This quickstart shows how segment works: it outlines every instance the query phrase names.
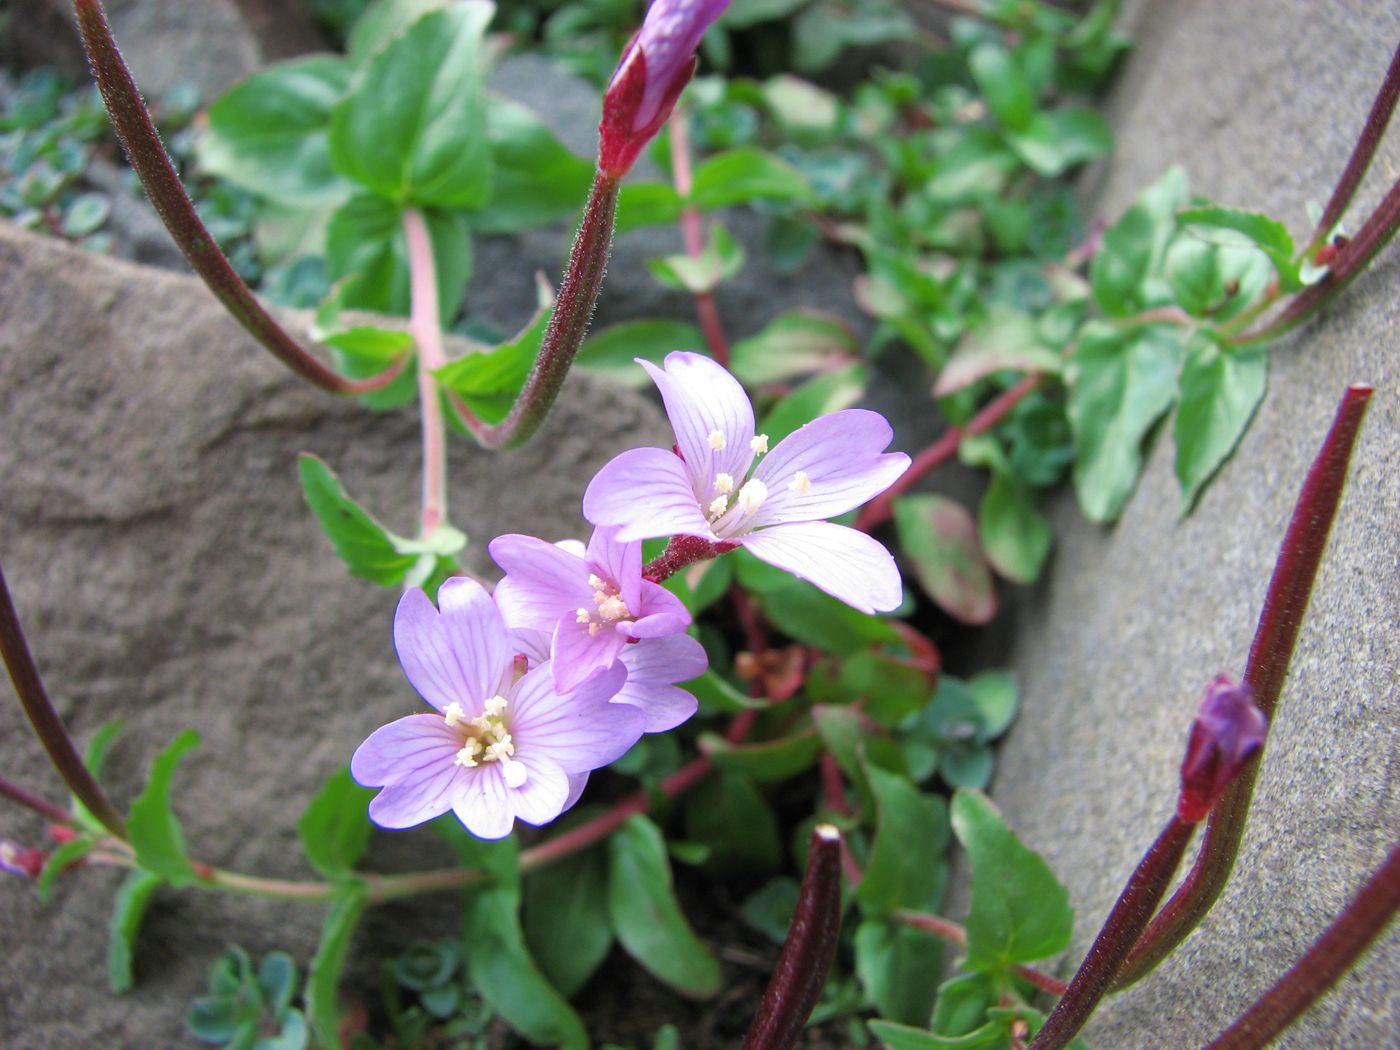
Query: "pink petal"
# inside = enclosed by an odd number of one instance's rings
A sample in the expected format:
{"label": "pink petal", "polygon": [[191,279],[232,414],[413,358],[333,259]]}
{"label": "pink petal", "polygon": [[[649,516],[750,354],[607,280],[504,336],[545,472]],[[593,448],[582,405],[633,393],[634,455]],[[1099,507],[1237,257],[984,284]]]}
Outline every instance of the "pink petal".
{"label": "pink petal", "polygon": [[495,589],[495,601],[506,623],[514,628],[522,627],[551,631],[562,616],[571,615],[581,606],[593,610],[592,589],[587,585],[588,568],[585,561],[551,543],[529,536],[510,534],[495,538],[488,547],[491,556],[507,575]]}
{"label": "pink petal", "polygon": [[576,774],[567,774],[568,788],[568,794],[561,811],[566,811],[570,809],[577,803],[588,783],[589,773],[585,772]]}
{"label": "pink petal", "polygon": [[512,628],[510,632],[513,647],[516,653],[526,657],[528,669],[551,659],[551,633],[529,628]]}
{"label": "pink petal", "polygon": [[[658,386],[695,492],[701,495],[708,494],[717,473],[725,472],[738,481],[746,475],[753,458],[754,417],[751,403],[742,386],[729,372],[712,359],[695,353],[673,352],[666,356],[664,371],[649,362],[637,359]],[[723,448],[713,449],[710,438],[716,431],[723,440]]]}
{"label": "pink petal", "polygon": [[586,559],[589,565],[597,569],[602,577],[616,587],[624,603],[633,611],[637,608],[640,598],[642,557],[640,540],[628,542],[619,541],[615,535],[616,529],[601,527],[595,529],[587,549]]}
{"label": "pink petal", "polygon": [[702,513],[685,466],[672,452],[654,448],[639,448],[622,453],[603,467],[590,483],[583,497],[583,516],[596,526],[617,526],[616,539],[627,541],[684,534],[715,539]]}
{"label": "pink petal", "polygon": [[[911,459],[903,453],[882,454],[894,436],[888,422],[878,413],[853,408],[820,417],[784,438],[759,464],[754,475],[768,487],[768,497],[748,521],[750,531],[781,523],[823,520],[852,510],[887,489],[908,467]],[[793,488],[798,471],[804,472],[808,481],[801,492]]]}
{"label": "pink petal", "polygon": [[524,754],[538,755],[555,762],[565,773],[580,773],[606,765],[625,753],[641,736],[644,719],[640,710],[625,704],[611,704],[607,701],[622,687],[626,672],[617,664],[562,698],[554,689],[552,667],[544,665],[527,673],[516,686],[510,701],[509,727],[516,746],[516,758]]}
{"label": "pink petal", "polygon": [[625,703],[639,708],[645,716],[644,731],[650,733],[669,730],[690,718],[698,708],[697,698],[671,683],[693,679],[704,672],[709,664],[706,654],[700,643],[686,635],[673,635],[668,637],[648,640],[626,647],[620,659],[628,674],[626,683],[613,698],[613,703]]}
{"label": "pink petal", "polygon": [[635,623],[618,623],[618,629],[630,638],[657,638],[681,633],[691,624],[691,617],[681,600],[660,585],[645,581],[641,581],[639,603],[630,607],[636,616]]}
{"label": "pink petal", "polygon": [[[600,672],[614,664],[626,642],[626,637],[613,627],[580,623],[570,615],[559,619],[554,636],[552,663],[555,689],[560,693],[570,693]],[[600,626],[596,632],[590,633],[590,626]]]}
{"label": "pink petal", "polygon": [[499,762],[489,762],[468,770],[471,775],[465,779],[464,787],[452,808],[455,814],[469,832],[482,839],[500,839],[510,833],[515,819],[515,811],[511,798],[512,791],[506,787]]}
{"label": "pink petal", "polygon": [[377,730],[359,746],[351,760],[351,775],[364,786],[385,786],[369,805],[369,816],[380,826],[393,829],[410,827],[435,818],[451,809],[464,788],[468,770],[454,762],[462,743],[460,735],[452,730],[438,716],[423,714],[402,718]]}
{"label": "pink petal", "polygon": [[485,697],[493,694],[508,669],[512,655],[501,614],[479,583],[465,578],[453,578],[444,583],[437,594],[441,611],[418,589],[407,591],[397,607],[394,626],[394,642],[401,664],[411,684],[429,704],[443,712],[452,701],[458,702],[470,713],[478,713]]}
{"label": "pink petal", "polygon": [[745,548],[764,561],[810,582],[827,593],[866,613],[893,610],[902,602],[901,577],[892,556],[879,542],[856,530],[827,522],[809,522],[776,526],[738,538]]}
{"label": "pink petal", "polygon": [[565,808],[570,789],[569,778],[556,764],[536,753],[522,752],[515,759],[525,765],[528,771],[526,780],[519,788],[509,789],[509,797],[517,818],[533,825],[541,825],[556,819]]}

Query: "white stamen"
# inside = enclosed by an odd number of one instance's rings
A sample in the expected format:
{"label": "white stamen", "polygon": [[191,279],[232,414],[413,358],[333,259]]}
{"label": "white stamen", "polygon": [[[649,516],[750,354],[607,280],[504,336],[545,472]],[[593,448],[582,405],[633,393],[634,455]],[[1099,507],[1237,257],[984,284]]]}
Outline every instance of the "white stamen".
{"label": "white stamen", "polygon": [[460,722],[466,721],[466,714],[464,709],[459,702],[451,701],[444,712],[444,719],[447,726],[451,727],[456,725]]}
{"label": "white stamen", "polygon": [[750,443],[751,450],[757,455],[761,455],[768,452],[768,436],[764,434],[754,436]]}
{"label": "white stamen", "polygon": [[591,616],[587,609],[581,607],[576,610],[576,622],[580,624],[586,624],[590,622]]}
{"label": "white stamen", "polygon": [[507,706],[507,702],[505,698],[498,694],[487,699],[484,703],[484,712],[487,717],[495,718],[504,712]]}
{"label": "white stamen", "polygon": [[728,508],[728,500],[727,496],[721,495],[711,501],[708,507],[708,513],[711,518],[715,518],[725,513]]}
{"label": "white stamen", "polygon": [[714,491],[719,494],[726,495],[732,492],[734,488],[734,479],[732,475],[722,472],[716,474],[714,485]]}
{"label": "white stamen", "polygon": [[807,472],[799,470],[795,474],[793,479],[788,486],[789,490],[795,493],[800,493],[808,491],[811,487],[811,483]]}
{"label": "white stamen", "polygon": [[465,741],[463,746],[457,753],[454,760],[456,764],[471,768],[479,765],[476,757],[482,750],[482,746],[479,740],[473,736]]}
{"label": "white stamen", "polygon": [[598,610],[603,619],[614,622],[627,616],[629,611],[624,601],[618,596],[606,596],[598,602]]}
{"label": "white stamen", "polygon": [[596,590],[603,589],[605,586],[605,581],[595,574],[590,574],[588,578],[588,585]]}
{"label": "white stamen", "polygon": [[712,450],[719,451],[726,447],[726,437],[723,432],[718,429],[714,429],[707,435],[707,443]]}
{"label": "white stamen", "polygon": [[762,505],[768,494],[767,486],[760,480],[756,478],[752,478],[739,489],[737,501],[745,516],[750,516]]}
{"label": "white stamen", "polygon": [[522,762],[507,758],[502,760],[502,773],[507,787],[514,789],[522,787],[528,778],[528,769]]}

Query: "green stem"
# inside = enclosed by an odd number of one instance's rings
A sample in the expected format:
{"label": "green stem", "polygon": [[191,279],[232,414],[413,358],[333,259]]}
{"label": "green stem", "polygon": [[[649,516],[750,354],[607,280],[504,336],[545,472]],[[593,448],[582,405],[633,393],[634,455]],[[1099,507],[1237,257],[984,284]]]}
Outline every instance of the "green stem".
{"label": "green stem", "polygon": [[225,308],[254,338],[295,373],[327,392],[344,395],[366,394],[387,386],[403,369],[402,361],[377,376],[355,381],[339,375],[309,353],[266,312],[205,227],[179,178],[112,35],[100,0],[73,0],[77,21],[92,70],[118,137],[149,198],[177,246],[198,275]]}

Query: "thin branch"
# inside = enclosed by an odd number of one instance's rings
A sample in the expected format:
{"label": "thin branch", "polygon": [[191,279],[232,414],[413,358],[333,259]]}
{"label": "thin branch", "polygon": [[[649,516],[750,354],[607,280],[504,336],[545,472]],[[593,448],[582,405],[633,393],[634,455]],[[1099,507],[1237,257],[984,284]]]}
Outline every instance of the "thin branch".
{"label": "thin branch", "polygon": [[74,820],[73,815],[60,807],[30,792],[26,789],[0,776],[0,795],[5,797],[55,823],[67,826],[72,824]]}
{"label": "thin branch", "polygon": [[101,0],[74,0],[74,8],[88,59],[116,133],[153,206],[188,262],[229,313],[262,345],[298,375],[327,392],[343,395],[365,394],[383,388],[401,372],[401,362],[377,376],[355,381],[341,376],[307,351],[266,312],[205,227],[181,182],[112,35]]}
{"label": "thin branch", "polygon": [[447,451],[442,401],[435,372],[447,363],[443,349],[436,270],[429,233],[423,217],[416,209],[404,211],[403,222],[410,268],[411,316],[410,326],[417,346],[418,380],[422,436],[422,482],[421,537],[426,540],[446,519]]}
{"label": "thin branch", "polygon": [[[1244,676],[1258,706],[1271,722],[1344,486],[1350,457],[1373,389],[1356,384],[1346,391],[1331,427],[1300,491],[1263,605]],[[1259,766],[1256,762],[1240,774],[1213,809],[1198,857],[1183,883],[1151,923],[1114,981],[1119,989],[1140,979],[1181,943],[1210,910],[1228,880],[1238,852]]]}

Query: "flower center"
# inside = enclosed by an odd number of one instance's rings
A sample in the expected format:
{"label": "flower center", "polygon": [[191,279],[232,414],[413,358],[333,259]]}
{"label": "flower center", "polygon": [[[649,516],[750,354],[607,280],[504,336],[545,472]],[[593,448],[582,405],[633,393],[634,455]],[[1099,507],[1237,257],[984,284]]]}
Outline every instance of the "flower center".
{"label": "flower center", "polygon": [[[736,501],[735,506],[740,512],[739,517],[750,517],[768,497],[768,487],[760,480],[752,478],[742,484],[735,494],[736,480],[730,473],[716,472],[712,486],[713,496],[705,507],[707,519],[713,527],[720,528],[719,520],[731,512],[730,499],[732,493]],[[760,434],[751,439],[750,447],[755,456],[760,456],[768,452],[768,435]],[[724,436],[718,429],[710,433],[710,446],[717,450],[724,448]]]}
{"label": "flower center", "polygon": [[444,721],[449,727],[456,728],[462,735],[463,743],[454,760],[456,764],[472,769],[485,763],[499,762],[507,787],[520,788],[527,780],[527,770],[524,764],[514,759],[515,747],[505,721],[508,702],[502,695],[495,695],[485,700],[483,714],[469,719],[462,705],[455,701],[450,703],[444,713]]}
{"label": "flower center", "polygon": [[631,613],[616,586],[595,574],[590,574],[588,581],[589,585],[594,588],[593,598],[595,605],[595,611],[591,612],[585,607],[579,607],[576,611],[576,623],[587,624],[590,635],[595,635],[608,626],[632,617]]}

